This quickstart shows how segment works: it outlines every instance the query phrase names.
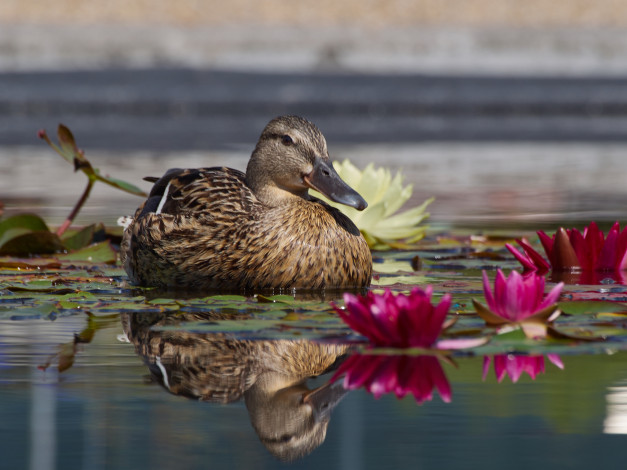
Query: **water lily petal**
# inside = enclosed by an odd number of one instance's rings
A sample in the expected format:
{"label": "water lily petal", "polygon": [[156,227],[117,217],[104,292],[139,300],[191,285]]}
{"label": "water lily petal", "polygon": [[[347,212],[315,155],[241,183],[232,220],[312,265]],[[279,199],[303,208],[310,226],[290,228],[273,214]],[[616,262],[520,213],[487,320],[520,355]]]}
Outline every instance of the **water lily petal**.
{"label": "water lily petal", "polygon": [[554,354],[547,354],[547,356],[551,363],[552,363],[561,369],[564,369],[564,365],[559,356],[560,355]]}
{"label": "water lily petal", "polygon": [[482,379],[484,382],[486,378],[489,371],[489,369],[491,362],[491,356],[486,355],[483,359]]}
{"label": "water lily petal", "polygon": [[522,265],[525,270],[529,270],[534,271],[538,269],[529,256],[525,254],[521,254],[517,249],[513,247],[514,246],[506,242],[505,246],[512,254]]}
{"label": "water lily petal", "polygon": [[[551,255],[553,269],[558,270],[567,270],[581,267],[580,259],[577,254],[585,252],[585,244],[581,235],[578,231],[573,231],[573,237],[570,237],[564,228],[559,228],[555,235],[555,240],[553,246],[552,257]],[[575,243],[578,248],[579,252],[576,252],[576,250],[571,243]],[[572,242],[573,239],[577,241]]]}
{"label": "water lily petal", "polygon": [[522,318],[528,314],[529,312],[524,309],[524,300],[527,294],[522,277],[517,271],[512,271],[506,281],[505,296],[502,301],[501,308],[501,313],[505,313],[505,317],[511,320],[516,320]]}
{"label": "water lily petal", "polygon": [[597,259],[594,268],[598,270],[609,270],[614,269],[616,264],[619,236],[618,223],[615,223],[608,233],[607,237],[602,245]]}
{"label": "water lily petal", "polygon": [[616,257],[616,261],[615,268],[619,270],[627,269],[627,225],[620,234],[618,239],[618,243]]}
{"label": "water lily petal", "polygon": [[486,271],[482,271],[483,285],[484,295],[489,309],[496,310],[496,304],[488,276]]}
{"label": "water lily petal", "polygon": [[[522,255],[509,244],[505,245],[508,249],[523,265],[526,269],[530,262],[533,267],[527,268],[530,270],[546,271],[550,268],[550,264],[531,246],[525,238],[522,238],[515,240],[523,249],[526,256],[526,261],[522,261],[525,257]],[[547,257],[549,252],[545,250]],[[517,252],[519,256],[515,256]]]}
{"label": "water lily petal", "polygon": [[549,237],[545,232],[541,231],[536,232],[548,258],[551,265],[555,267],[555,260],[553,256],[554,245],[555,235],[553,237]]}
{"label": "water lily petal", "polygon": [[477,338],[466,338],[446,339],[435,342],[435,348],[443,350],[447,350],[468,349],[478,347],[483,345],[490,341],[490,337],[481,337]]}
{"label": "water lily petal", "polygon": [[543,309],[551,305],[556,303],[560,296],[562,288],[564,287],[564,283],[560,282],[554,286],[544,299],[543,301],[538,304],[537,309]]}

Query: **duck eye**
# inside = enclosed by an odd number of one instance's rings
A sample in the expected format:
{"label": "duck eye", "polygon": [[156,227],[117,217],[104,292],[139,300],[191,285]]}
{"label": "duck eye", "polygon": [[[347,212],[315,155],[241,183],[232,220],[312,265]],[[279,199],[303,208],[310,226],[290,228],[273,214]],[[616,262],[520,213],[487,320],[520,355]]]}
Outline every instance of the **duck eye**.
{"label": "duck eye", "polygon": [[290,145],[294,144],[294,142],[292,138],[288,135],[283,135],[281,138],[283,144],[286,145]]}

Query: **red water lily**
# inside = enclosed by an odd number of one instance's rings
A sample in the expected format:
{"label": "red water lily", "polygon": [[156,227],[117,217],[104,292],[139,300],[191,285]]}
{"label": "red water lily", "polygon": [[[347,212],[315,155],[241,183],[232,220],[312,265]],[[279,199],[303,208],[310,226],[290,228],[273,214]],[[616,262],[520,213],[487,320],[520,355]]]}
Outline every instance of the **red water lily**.
{"label": "red water lily", "polygon": [[535,273],[529,273],[524,276],[513,270],[507,278],[498,268],[494,284],[494,290],[492,290],[487,273],[483,270],[483,285],[487,308],[473,298],[473,304],[478,315],[485,320],[487,324],[498,328],[508,325],[519,325],[529,337],[546,336],[546,324],[553,321],[560,313],[556,302],[560,295],[563,283],[558,284],[544,297],[545,278]]}
{"label": "red water lily", "polygon": [[364,296],[356,296],[348,293],[344,293],[345,311],[333,305],[336,311],[349,327],[368,338],[374,346],[386,347],[409,348],[413,347],[428,348],[433,347],[443,327],[445,319],[451,304],[451,294],[444,295],[438,305],[434,307],[431,303],[432,293],[432,287],[428,286],[425,290],[414,288],[409,295],[400,294],[395,295],[387,288],[382,295],[369,292]]}
{"label": "red water lily", "polygon": [[450,402],[452,395],[451,387],[440,363],[440,359],[435,355],[410,356],[406,355],[384,355],[354,354],[344,361],[331,380],[335,381],[344,374],[343,384],[344,388],[351,390],[363,387],[378,399],[384,394],[393,393],[399,398],[411,393],[419,404],[432,399],[434,387],[437,390],[444,402]]}
{"label": "red water lily", "polygon": [[[515,384],[523,373],[527,373],[534,381],[538,373],[545,373],[545,365],[544,356],[540,355],[529,356],[508,354],[493,355],[495,375],[499,384],[507,374]],[[559,356],[555,354],[547,354],[547,358],[560,369],[565,368]],[[484,356],[483,367],[483,381],[487,376],[492,358],[491,356]]]}
{"label": "red water lily", "polygon": [[524,238],[516,240],[525,253],[520,252],[510,244],[506,244],[507,248],[523,266],[527,270],[547,271],[551,266],[553,270],[597,270],[606,271],[627,269],[627,226],[620,232],[620,226],[617,221],[609,231],[606,237],[594,222],[585,228],[583,234],[577,229],[565,229],[561,228],[551,237],[542,231],[537,232],[548,259],[548,263]]}

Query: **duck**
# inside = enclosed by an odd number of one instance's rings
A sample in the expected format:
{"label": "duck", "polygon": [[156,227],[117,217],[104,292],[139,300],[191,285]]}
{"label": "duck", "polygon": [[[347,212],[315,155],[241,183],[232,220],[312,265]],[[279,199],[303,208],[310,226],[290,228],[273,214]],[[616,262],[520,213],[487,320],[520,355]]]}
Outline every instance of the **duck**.
{"label": "duck", "polygon": [[326,141],[322,133],[313,123],[299,116],[287,115],[272,119],[263,130],[248,162],[246,172],[224,167],[189,169],[172,168],[159,178],[146,178],[154,184],[148,197],[125,227],[120,252],[123,266],[132,284],[169,289],[217,290],[292,289],[364,289],[370,285],[372,274],[372,256],[367,243],[354,223],[340,211],[310,194],[310,188],[334,201],[363,211],[368,203],[338,175],[330,159]]}
{"label": "duck", "polygon": [[187,331],[179,326],[186,322],[211,321],[223,318],[226,314],[216,312],[175,314],[165,313],[125,312],[121,316],[124,334],[148,368],[151,382],[156,383],[173,395],[208,403],[227,404],[244,401],[253,428],[262,443],[272,455],[284,461],[293,461],[310,453],[324,442],[332,411],[348,393],[341,380],[327,382],[312,388],[308,388],[308,379],[330,373],[354,351],[352,345],[324,343],[303,339],[238,339],[223,333],[203,333]]}

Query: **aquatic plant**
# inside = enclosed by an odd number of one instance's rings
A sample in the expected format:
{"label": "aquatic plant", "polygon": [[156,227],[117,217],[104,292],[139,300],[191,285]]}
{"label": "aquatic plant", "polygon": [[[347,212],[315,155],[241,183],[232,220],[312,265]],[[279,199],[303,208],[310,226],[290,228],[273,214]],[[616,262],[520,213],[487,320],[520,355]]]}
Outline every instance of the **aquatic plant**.
{"label": "aquatic plant", "polygon": [[[489,371],[492,360],[494,361],[494,369],[497,380],[500,383],[507,374],[515,384],[522,374],[527,373],[534,381],[538,373],[545,373],[545,361],[543,355],[532,355],[532,356],[508,354],[499,354],[492,356],[484,356],[482,378],[485,380]],[[546,354],[549,361],[559,368],[564,370],[564,366],[560,358],[557,354]]]}
{"label": "aquatic plant", "polygon": [[451,386],[442,368],[439,357],[435,355],[422,355],[416,356],[400,355],[354,354],[344,361],[331,379],[332,382],[343,376],[343,387],[349,390],[353,390],[363,387],[378,399],[384,394],[393,393],[399,398],[411,393],[419,404],[432,398],[434,388],[436,389],[444,402],[450,402],[452,397]]}
{"label": "aquatic plant", "polygon": [[[83,151],[78,148],[71,132],[66,126],[58,125],[58,145],[54,144],[49,138],[44,130],[39,131],[38,136],[45,141],[60,155],[74,166],[74,171],[80,170],[89,178],[86,188],[67,218],[55,232],[51,231],[43,219],[35,214],[19,214],[0,221],[0,255],[23,256],[37,254],[50,254],[71,251],[79,258],[93,261],[97,260],[109,262],[115,262],[116,255],[109,243],[105,227],[101,224],[94,224],[73,232],[68,229],[88,198],[95,182],[99,181],[132,194],[145,197],[145,193],[132,184],[104,175],[85,158]],[[100,244],[95,247],[88,247],[94,243]],[[77,250],[83,251],[83,258]]]}
{"label": "aquatic plant", "polygon": [[413,189],[412,185],[403,186],[403,177],[399,171],[393,178],[389,169],[381,167],[376,168],[371,162],[362,172],[347,159],[340,163],[334,163],[334,167],[342,179],[368,202],[368,207],[362,211],[330,201],[319,193],[312,191],[313,195],[321,199],[345,213],[355,224],[363,234],[371,249],[380,250],[404,248],[418,241],[424,237],[427,227],[420,224],[431,215],[425,211],[434,198],[427,199],[419,206],[397,214],[397,212],[411,197]]}
{"label": "aquatic plant", "polygon": [[414,288],[409,295],[400,294],[395,295],[387,288],[382,295],[369,292],[364,296],[358,296],[347,293],[344,294],[345,310],[333,305],[336,311],[348,326],[359,333],[367,337],[374,346],[385,347],[408,348],[414,347],[427,348],[434,346],[439,335],[443,328],[445,319],[451,304],[451,294],[444,295],[438,305],[434,307],[431,303],[432,287],[428,285],[425,290]]}
{"label": "aquatic plant", "polygon": [[88,177],[88,183],[81,197],[66,220],[59,228],[56,233],[60,236],[70,225],[88,198],[92,188],[96,181],[100,181],[113,187],[138,196],[145,197],[147,196],[145,192],[133,185],[124,181],[101,174],[99,169],[93,167],[89,161],[85,158],[84,151],[78,148],[73,135],[69,128],[59,123],[57,133],[59,145],[54,144],[47,135],[45,130],[40,130],[37,135],[45,141],[62,157],[74,166],[74,171],[80,170]]}
{"label": "aquatic plant", "polygon": [[548,295],[544,296],[545,278],[535,273],[529,273],[524,276],[513,270],[507,278],[498,268],[494,284],[494,290],[492,290],[487,273],[483,270],[483,287],[487,307],[472,299],[473,304],[478,315],[485,320],[486,324],[500,329],[506,326],[520,326],[528,337],[541,337],[546,336],[546,325],[556,319],[561,313],[558,308],[557,301],[563,287],[563,283],[556,284]]}
{"label": "aquatic plant", "polygon": [[523,250],[523,254],[510,244],[506,244],[507,248],[523,266],[525,270],[538,271],[544,272],[550,268],[554,270],[589,270],[606,271],[627,269],[627,226],[621,233],[619,221],[615,223],[608,232],[607,238],[594,221],[583,229],[583,234],[575,228],[569,229],[560,228],[551,237],[541,230],[537,232],[546,254],[548,262],[535,250],[531,246],[527,240],[521,239],[516,240]]}
{"label": "aquatic plant", "polygon": [[407,295],[400,293],[396,295],[387,288],[382,295],[369,292],[364,296],[345,293],[343,297],[345,305],[345,310],[332,303],[331,304],[342,319],[350,328],[368,338],[372,347],[434,349],[439,350],[471,348],[485,343],[488,339],[483,337],[468,339],[462,338],[437,340],[440,334],[455,323],[455,319],[445,320],[451,304],[451,294],[445,294],[436,307],[431,304],[433,289],[431,285],[423,289],[416,287]]}

